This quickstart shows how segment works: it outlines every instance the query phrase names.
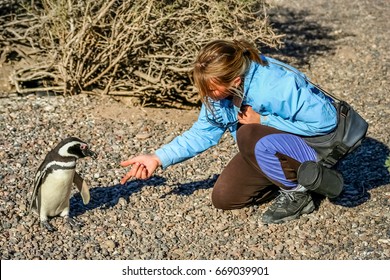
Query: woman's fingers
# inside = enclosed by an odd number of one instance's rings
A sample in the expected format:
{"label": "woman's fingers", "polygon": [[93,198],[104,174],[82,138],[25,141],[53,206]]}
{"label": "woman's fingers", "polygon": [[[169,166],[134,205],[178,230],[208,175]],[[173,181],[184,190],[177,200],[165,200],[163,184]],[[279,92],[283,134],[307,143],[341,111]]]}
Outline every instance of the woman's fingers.
{"label": "woman's fingers", "polygon": [[[141,164],[137,162],[135,162],[129,172],[127,172],[125,176],[121,179],[121,184],[123,184],[130,179],[134,177],[138,178],[137,175],[139,171]],[[124,166],[129,166],[127,165],[126,165]]]}
{"label": "woman's fingers", "polygon": [[137,161],[137,157],[133,158],[131,158],[127,160],[121,162],[120,164],[122,167],[126,167],[132,164],[135,164]]}

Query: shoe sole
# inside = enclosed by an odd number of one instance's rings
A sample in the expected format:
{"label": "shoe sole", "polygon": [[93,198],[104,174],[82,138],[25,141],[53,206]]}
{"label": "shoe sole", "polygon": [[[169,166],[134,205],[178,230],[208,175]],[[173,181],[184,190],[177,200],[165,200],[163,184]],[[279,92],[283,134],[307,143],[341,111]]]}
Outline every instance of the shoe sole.
{"label": "shoe sole", "polygon": [[314,211],[315,207],[313,200],[311,200],[307,205],[298,212],[295,214],[281,219],[270,222],[265,222],[263,221],[264,224],[279,224],[296,219],[302,215],[303,214],[308,214]]}

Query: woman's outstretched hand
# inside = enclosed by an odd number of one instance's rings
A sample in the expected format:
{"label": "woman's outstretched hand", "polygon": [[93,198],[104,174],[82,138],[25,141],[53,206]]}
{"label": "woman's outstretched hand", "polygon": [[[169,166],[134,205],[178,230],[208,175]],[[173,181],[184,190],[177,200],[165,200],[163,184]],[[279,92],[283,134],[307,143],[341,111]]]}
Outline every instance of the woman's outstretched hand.
{"label": "woman's outstretched hand", "polygon": [[126,174],[121,180],[121,184],[126,183],[130,178],[145,179],[150,178],[154,172],[161,164],[160,159],[155,155],[141,155],[134,157],[120,163],[121,167],[126,167],[132,165],[131,169]]}
{"label": "woman's outstretched hand", "polygon": [[244,124],[260,124],[260,114],[259,114],[253,110],[251,106],[246,105],[241,107],[241,111],[242,112],[238,113],[238,119],[239,123]]}

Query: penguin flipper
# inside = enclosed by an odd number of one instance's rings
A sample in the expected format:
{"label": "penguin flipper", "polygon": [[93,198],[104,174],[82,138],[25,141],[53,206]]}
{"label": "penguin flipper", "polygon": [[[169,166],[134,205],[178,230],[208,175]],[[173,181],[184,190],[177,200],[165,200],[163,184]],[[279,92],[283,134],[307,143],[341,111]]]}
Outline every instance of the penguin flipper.
{"label": "penguin flipper", "polygon": [[78,189],[80,193],[83,200],[84,205],[88,204],[90,200],[90,195],[89,188],[87,184],[83,178],[76,172],[75,173],[73,180],[74,183]]}
{"label": "penguin flipper", "polygon": [[38,169],[38,173],[37,171],[34,182],[34,188],[31,196],[29,210],[30,212],[32,209],[36,209],[39,213],[39,211],[37,203],[37,198],[38,192],[42,182],[42,180],[45,176],[46,174],[46,170],[42,171],[39,171]]}

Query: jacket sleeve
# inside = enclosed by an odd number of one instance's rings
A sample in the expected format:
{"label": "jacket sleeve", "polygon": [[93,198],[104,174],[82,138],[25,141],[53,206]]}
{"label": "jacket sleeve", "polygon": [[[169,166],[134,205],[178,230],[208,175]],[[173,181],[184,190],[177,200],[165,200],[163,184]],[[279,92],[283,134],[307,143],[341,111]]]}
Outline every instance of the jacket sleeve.
{"label": "jacket sleeve", "polygon": [[291,73],[287,73],[282,78],[284,82],[277,82],[267,85],[268,91],[274,94],[268,96],[270,101],[266,104],[267,109],[265,110],[266,114],[262,114],[261,119],[262,124],[274,127],[280,130],[304,136],[309,136],[322,135],[330,132],[337,126],[337,113],[336,109],[328,98],[321,92],[310,86],[305,80]]}
{"label": "jacket sleeve", "polygon": [[164,169],[171,165],[181,162],[193,157],[198,154],[217,144],[221,138],[226,129],[213,126],[208,122],[206,116],[205,107],[203,104],[198,119],[191,128],[175,138],[169,143],[156,150],[155,153],[161,161]]}

